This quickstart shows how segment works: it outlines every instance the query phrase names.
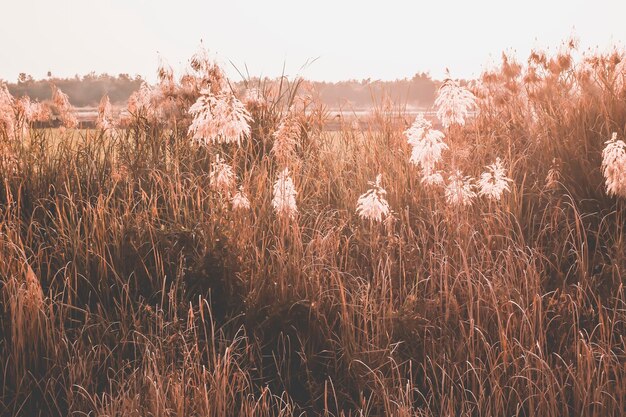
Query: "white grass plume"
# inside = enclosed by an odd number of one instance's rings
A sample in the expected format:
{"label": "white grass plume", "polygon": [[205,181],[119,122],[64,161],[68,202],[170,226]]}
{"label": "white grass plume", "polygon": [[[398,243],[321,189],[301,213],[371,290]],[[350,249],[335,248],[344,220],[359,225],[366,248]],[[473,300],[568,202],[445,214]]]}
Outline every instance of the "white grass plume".
{"label": "white grass plume", "polygon": [[249,200],[247,196],[244,192],[242,187],[240,185],[239,189],[231,199],[231,203],[234,210],[245,210],[250,209],[251,205]]}
{"label": "white grass plume", "polygon": [[452,206],[468,206],[472,204],[477,195],[474,189],[473,179],[468,176],[464,176],[461,171],[457,170],[448,177],[448,184],[445,190],[445,195],[447,203]]}
{"label": "white grass plume", "polygon": [[620,197],[626,197],[626,142],[617,139],[617,133],[614,132],[610,140],[606,142],[606,145],[602,153],[602,168],[605,179],[606,190],[608,194]]}
{"label": "white grass plume", "polygon": [[500,158],[496,158],[496,161],[492,164],[486,167],[487,171],[483,172],[478,182],[479,188],[479,195],[484,196],[491,200],[500,200],[503,193],[511,191],[509,185],[512,181],[507,175]]}
{"label": "white grass plume", "polygon": [[5,83],[0,83],[0,137],[4,134],[7,138],[12,139],[14,136],[17,122],[13,106],[14,106],[14,100]]}
{"label": "white grass plume", "polygon": [[454,124],[464,125],[471,109],[475,106],[476,98],[467,88],[463,87],[447,73],[446,78],[439,89],[437,97],[435,101],[435,106],[437,109],[437,116],[446,128]]}
{"label": "white grass plume", "polygon": [[232,93],[222,93],[218,95],[213,94],[210,89],[203,89],[200,96],[188,111],[193,116],[193,120],[188,131],[194,141],[207,145],[210,143],[235,143],[239,146],[243,139],[250,135],[250,123],[252,119],[242,102],[235,97]]}
{"label": "white grass plume", "polygon": [[70,104],[69,97],[58,88],[54,85],[52,85],[53,91],[52,99],[59,113],[59,118],[63,126],[67,128],[74,128],[78,126],[78,121],[74,113],[72,105]]}
{"label": "white grass plume", "polygon": [[362,219],[379,222],[389,214],[389,205],[385,197],[387,192],[381,187],[382,174],[378,174],[376,178],[375,182],[368,182],[373,187],[360,196],[357,201],[356,212]]}
{"label": "white grass plume", "polygon": [[300,125],[295,114],[291,108],[286,116],[282,120],[277,130],[273,133],[274,143],[271,151],[279,164],[285,164],[296,157],[296,153],[295,152],[298,139],[300,135]]}
{"label": "white grass plume", "polygon": [[96,121],[96,125],[99,129],[103,130],[107,130],[113,128],[113,119],[110,101],[108,95],[104,95],[99,103],[97,120]]}
{"label": "white grass plume", "polygon": [[288,168],[286,168],[279,173],[273,187],[273,194],[272,205],[277,215],[281,217],[294,218],[298,212],[296,201],[297,190],[296,190]]}
{"label": "white grass plume", "polygon": [[153,107],[152,102],[153,92],[151,87],[143,81],[139,89],[132,93],[128,100],[127,107],[128,111],[131,115],[136,116],[142,115],[147,117],[153,114]]}
{"label": "white grass plume", "polygon": [[224,192],[228,194],[235,186],[236,182],[236,175],[231,166],[224,161],[218,153],[215,161],[212,165],[209,175],[211,188],[215,190]]}
{"label": "white grass plume", "polygon": [[421,167],[426,177],[433,173],[436,164],[441,161],[443,151],[449,148],[443,140],[445,136],[441,131],[432,129],[432,125],[429,121],[425,120],[422,114],[419,114],[409,129],[404,132],[407,138],[408,143],[412,146],[412,150],[410,162]]}

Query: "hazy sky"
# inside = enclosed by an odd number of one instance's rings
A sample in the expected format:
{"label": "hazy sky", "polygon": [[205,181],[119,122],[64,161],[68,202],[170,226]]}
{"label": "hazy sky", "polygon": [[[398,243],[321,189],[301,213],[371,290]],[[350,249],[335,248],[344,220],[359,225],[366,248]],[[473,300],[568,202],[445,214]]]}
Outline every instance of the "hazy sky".
{"label": "hazy sky", "polygon": [[[513,50],[524,58],[532,47],[556,47],[573,33],[579,39],[582,47],[597,47],[604,51],[614,44],[623,46],[626,39],[626,0],[544,0],[510,1],[504,0],[410,1],[320,0],[314,1],[278,0],[166,1],[159,0],[0,0],[3,18],[0,27],[0,77],[13,82],[21,71],[38,78],[44,77],[49,69],[55,77],[96,72],[139,74],[154,80],[159,53],[177,70],[182,69],[201,41],[225,63],[231,61],[241,68],[247,65],[251,75],[280,75],[284,62],[288,76],[299,74],[314,80],[335,80],[355,78],[390,79],[403,78],[424,70],[439,78],[447,66],[456,77],[478,76],[485,64],[496,61],[503,50]],[[316,62],[299,71],[304,62],[318,57]]]}

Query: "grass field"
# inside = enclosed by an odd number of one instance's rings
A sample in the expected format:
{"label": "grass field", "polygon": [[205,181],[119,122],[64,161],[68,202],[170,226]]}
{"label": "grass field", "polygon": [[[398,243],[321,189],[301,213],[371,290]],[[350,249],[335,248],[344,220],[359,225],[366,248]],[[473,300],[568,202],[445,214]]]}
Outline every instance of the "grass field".
{"label": "grass field", "polygon": [[[197,79],[177,80],[165,70],[145,102],[136,97],[125,127],[85,130],[28,128],[3,132],[0,202],[0,416],[78,416],[621,416],[626,410],[625,206],[620,187],[626,164],[603,171],[603,150],[614,131],[622,141],[626,133],[626,73],[623,52],[589,56],[575,63],[569,48],[551,57],[536,51],[523,66],[510,59],[469,86],[477,103],[467,121],[440,126],[446,147],[433,164],[444,184],[426,185],[426,161],[419,167],[405,131],[413,119],[388,103],[332,133],[324,130],[329,114],[312,99],[297,95],[298,81],[252,86],[260,96],[235,102],[217,68],[197,58],[191,61]],[[187,110],[202,99],[215,105],[244,103],[241,119],[200,118]],[[497,198],[489,198],[477,180],[498,157],[509,181]],[[357,201],[371,188],[381,222],[356,213]],[[461,179],[461,204],[453,188],[456,169],[475,180]],[[286,192],[288,181],[276,181],[287,167],[296,194]],[[233,198],[239,186],[250,207]],[[613,178],[617,192],[607,193],[607,180]],[[369,185],[381,173],[381,183]]]}

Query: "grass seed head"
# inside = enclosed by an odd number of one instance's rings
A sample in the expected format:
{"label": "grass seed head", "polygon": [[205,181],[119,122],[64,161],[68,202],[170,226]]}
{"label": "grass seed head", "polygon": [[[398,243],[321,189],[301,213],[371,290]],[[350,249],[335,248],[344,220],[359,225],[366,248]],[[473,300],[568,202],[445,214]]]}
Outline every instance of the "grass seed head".
{"label": "grass seed head", "polygon": [[278,176],[273,187],[273,194],[272,205],[277,215],[281,217],[294,218],[298,211],[296,203],[296,198],[297,192],[287,167],[278,174]]}
{"label": "grass seed head", "polygon": [[621,140],[617,140],[617,133],[613,133],[611,139],[605,143],[606,145],[602,153],[602,168],[605,179],[605,185],[608,194],[620,197],[626,197],[626,144]]}
{"label": "grass seed head", "polygon": [[460,170],[457,170],[448,177],[448,185],[446,186],[445,195],[447,203],[452,206],[470,206],[477,195],[474,190],[475,186],[472,178],[468,176],[464,176]]}
{"label": "grass seed head", "polygon": [[510,190],[509,184],[513,181],[506,175],[506,171],[503,166],[500,158],[496,158],[495,162],[487,167],[487,171],[483,172],[478,182],[479,190],[479,195],[484,196],[492,200],[499,200],[504,192],[509,192]]}
{"label": "grass seed head", "polygon": [[454,124],[464,125],[471,109],[475,107],[476,97],[467,88],[463,87],[447,73],[447,77],[439,89],[437,97],[435,101],[435,106],[437,109],[437,116],[446,128]]}
{"label": "grass seed head", "polygon": [[376,178],[375,182],[368,182],[372,187],[358,198],[356,212],[362,219],[372,221],[381,222],[383,218],[389,215],[390,207],[385,197],[387,192],[381,187],[382,174],[378,174]]}

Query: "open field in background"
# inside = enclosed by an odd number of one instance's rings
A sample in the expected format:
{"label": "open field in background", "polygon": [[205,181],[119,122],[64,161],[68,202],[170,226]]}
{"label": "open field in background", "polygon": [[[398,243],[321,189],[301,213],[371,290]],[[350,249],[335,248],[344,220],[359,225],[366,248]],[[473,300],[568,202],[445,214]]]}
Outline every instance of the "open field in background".
{"label": "open field in background", "polygon": [[[342,127],[349,126],[356,121],[360,125],[367,126],[367,123],[375,109],[344,110],[335,108],[326,109],[327,115],[323,128],[325,131],[341,131]],[[81,127],[88,128],[95,128],[98,116],[98,107],[84,107],[75,109],[76,116]],[[395,117],[407,124],[414,120],[417,115],[422,114],[426,119],[431,120],[437,125],[436,112],[426,109],[414,109],[398,112]],[[128,117],[128,112],[125,109],[120,111],[120,117]]]}
{"label": "open field in background", "polygon": [[[358,126],[347,118],[341,122],[312,98],[298,93],[299,80],[285,80],[279,85],[250,84],[245,95],[230,92],[219,68],[198,54],[191,61],[190,79],[178,79],[162,66],[158,85],[144,88],[131,98],[127,120],[110,120],[103,100],[96,129],[44,128],[10,115],[17,100],[2,108],[0,179],[0,416],[570,416],[622,416],[626,409],[626,342],[625,247],[626,145],[619,142],[626,134],[626,62],[623,51],[572,60],[574,44],[551,56],[536,51],[523,65],[504,57],[501,65],[464,89],[449,79],[443,84],[453,91],[472,95],[472,109],[448,97],[428,123],[408,114],[387,103],[358,116]],[[67,126],[76,124],[59,94],[51,114]],[[490,172],[502,182],[488,193],[483,178]]]}

